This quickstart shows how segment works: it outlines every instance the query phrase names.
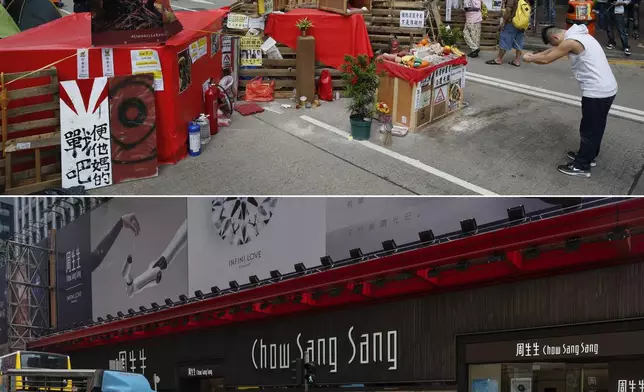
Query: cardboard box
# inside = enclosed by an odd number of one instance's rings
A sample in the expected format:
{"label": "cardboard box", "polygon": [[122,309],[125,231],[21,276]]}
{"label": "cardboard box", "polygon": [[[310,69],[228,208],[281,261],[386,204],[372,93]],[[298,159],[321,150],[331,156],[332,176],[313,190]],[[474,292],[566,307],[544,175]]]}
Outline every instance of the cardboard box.
{"label": "cardboard box", "polygon": [[318,0],[318,8],[326,11],[346,15],[355,14],[365,12],[361,10],[365,6],[370,13],[372,6],[372,0]]}

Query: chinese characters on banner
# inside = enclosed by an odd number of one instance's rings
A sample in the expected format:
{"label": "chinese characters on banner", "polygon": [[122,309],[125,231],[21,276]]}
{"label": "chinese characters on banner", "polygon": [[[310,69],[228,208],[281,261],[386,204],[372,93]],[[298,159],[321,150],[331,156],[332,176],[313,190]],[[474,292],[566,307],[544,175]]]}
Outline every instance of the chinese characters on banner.
{"label": "chinese characters on banner", "polygon": [[240,60],[241,66],[262,66],[262,52],[261,48],[262,42],[261,38],[252,36],[246,36],[241,38],[240,47]]}
{"label": "chinese characters on banner", "polygon": [[103,76],[110,77],[115,76],[114,66],[113,49],[111,48],[101,48],[102,56],[102,62]]}
{"label": "chinese characters on banner", "polygon": [[239,30],[247,29],[249,25],[249,17],[246,15],[230,13],[227,20],[227,27],[231,29],[241,29]]}
{"label": "chinese characters on banner", "polygon": [[424,11],[418,11],[402,10],[400,13],[400,27],[411,28],[424,28],[425,24],[425,20]]}
{"label": "chinese characters on banner", "polygon": [[644,380],[618,380],[618,385],[617,392],[644,392]]}
{"label": "chinese characters on banner", "polygon": [[[352,237],[363,235],[365,233],[371,233],[376,231],[385,230],[389,227],[397,227],[399,224],[408,223],[412,220],[421,218],[421,214],[408,211],[407,212],[389,216],[383,217],[373,221],[364,223],[358,226],[353,226],[346,229],[347,236]],[[365,203],[365,198],[357,198],[347,200],[347,209],[351,209]]]}
{"label": "chinese characters on banner", "polygon": [[66,269],[65,267],[66,275],[66,282],[69,283],[73,282],[82,278],[81,273],[81,265],[80,250],[78,246],[76,248],[66,252],[65,258],[66,260]]}
{"label": "chinese characters on banner", "polygon": [[155,91],[164,91],[164,85],[161,64],[157,51],[155,50],[145,49],[147,50],[131,50],[132,75],[149,73],[154,75],[154,87]]}
{"label": "chinese characters on banner", "polygon": [[[103,77],[89,80],[74,80],[61,82],[61,89],[65,91],[60,97],[61,119],[61,149],[62,185],[66,188],[77,186],[84,186],[86,190],[112,185],[111,145],[108,94],[108,78]],[[91,88],[81,89],[78,84],[91,84]],[[90,95],[85,98],[83,94]]]}

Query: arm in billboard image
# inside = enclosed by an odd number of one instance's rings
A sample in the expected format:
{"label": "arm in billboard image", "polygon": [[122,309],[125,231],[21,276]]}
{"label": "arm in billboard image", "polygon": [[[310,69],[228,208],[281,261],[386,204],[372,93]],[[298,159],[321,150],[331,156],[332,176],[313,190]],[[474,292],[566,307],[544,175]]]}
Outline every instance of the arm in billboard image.
{"label": "arm in billboard image", "polygon": [[122,216],[100,242],[98,246],[92,251],[91,259],[92,263],[91,271],[94,271],[102,262],[118,237],[123,227],[130,229],[137,237],[141,229],[139,223],[134,213],[133,213]]}
{"label": "arm in billboard image", "polygon": [[131,272],[131,268],[134,261],[130,254],[122,267],[122,275],[126,283],[126,293],[130,298],[148,288],[158,285],[161,281],[163,273],[169,267],[180,252],[187,244],[187,219],[180,226],[158,259],[152,261],[147,269],[137,277],[133,278]]}

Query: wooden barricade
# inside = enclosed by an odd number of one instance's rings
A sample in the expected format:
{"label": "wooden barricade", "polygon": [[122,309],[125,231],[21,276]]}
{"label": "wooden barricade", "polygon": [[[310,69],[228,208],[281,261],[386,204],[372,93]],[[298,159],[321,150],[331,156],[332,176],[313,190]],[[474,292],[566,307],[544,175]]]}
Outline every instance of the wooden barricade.
{"label": "wooden barricade", "polygon": [[[56,68],[51,68],[33,73],[20,73],[0,74],[0,107],[2,123],[2,149],[4,159],[0,160],[0,165],[3,169],[4,176],[0,177],[0,185],[4,185],[4,194],[28,194],[38,192],[48,188],[61,186],[60,161],[60,119],[59,86]],[[44,101],[40,99],[41,103],[9,106],[9,102],[18,102],[36,97],[46,97]],[[19,79],[31,87],[13,88],[5,84]],[[39,119],[25,120],[26,116],[37,116]],[[41,80],[45,82],[36,83]]]}
{"label": "wooden barricade", "polygon": [[[493,11],[489,10],[487,19],[483,20],[481,28],[481,37],[480,46],[481,50],[493,50],[497,48],[500,29],[500,20],[502,16],[500,11]],[[461,9],[453,9],[451,15],[451,21],[449,22],[445,21],[445,5],[444,1],[440,8],[441,16],[445,24],[463,29],[465,24],[465,12]],[[467,51],[467,46],[463,39],[456,43],[461,48],[465,48]]]}
{"label": "wooden barricade", "polygon": [[[240,69],[239,77],[248,80],[240,80],[240,90],[243,91],[252,78],[260,76],[275,81],[275,99],[279,99],[290,98],[294,96],[294,90],[296,86],[296,54],[294,50],[282,45],[277,45],[282,55],[283,59],[279,60],[275,60],[264,58],[262,67],[253,69]],[[323,69],[328,69],[332,77],[333,87],[334,91],[342,91],[346,83],[341,77],[340,71],[335,69],[326,67],[318,62],[316,69],[316,76],[320,75]]]}
{"label": "wooden barricade", "polygon": [[423,10],[427,13],[429,8],[428,3],[420,1],[377,0],[373,0],[372,4],[372,8],[369,15],[364,15],[364,19],[366,24],[372,47],[374,51],[380,50],[387,51],[391,36],[395,34],[400,44],[401,48],[407,49],[412,42],[420,41],[426,35],[428,28],[406,28],[400,27],[400,14],[401,10],[414,10],[419,11]]}

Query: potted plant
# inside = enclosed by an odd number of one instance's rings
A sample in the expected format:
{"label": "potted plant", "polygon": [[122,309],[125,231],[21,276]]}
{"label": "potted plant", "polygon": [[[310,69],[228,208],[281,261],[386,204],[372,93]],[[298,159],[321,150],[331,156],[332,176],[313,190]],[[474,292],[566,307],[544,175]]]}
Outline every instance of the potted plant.
{"label": "potted plant", "polygon": [[463,39],[463,31],[459,28],[452,28],[448,25],[441,25],[439,29],[439,40],[443,46],[451,46],[455,45],[458,41]]}
{"label": "potted plant", "polygon": [[376,65],[375,61],[370,61],[369,57],[365,55],[360,55],[356,57],[345,55],[345,62],[342,66],[342,79],[347,82],[345,89],[345,96],[350,99],[348,106],[350,114],[351,130],[352,137],[357,140],[368,140],[370,136],[373,111],[375,106],[376,92],[379,85],[379,78],[376,71]]}
{"label": "potted plant", "polygon": [[301,31],[301,36],[306,36],[307,30],[312,27],[314,27],[312,21],[306,17],[297,21],[295,26]]}

